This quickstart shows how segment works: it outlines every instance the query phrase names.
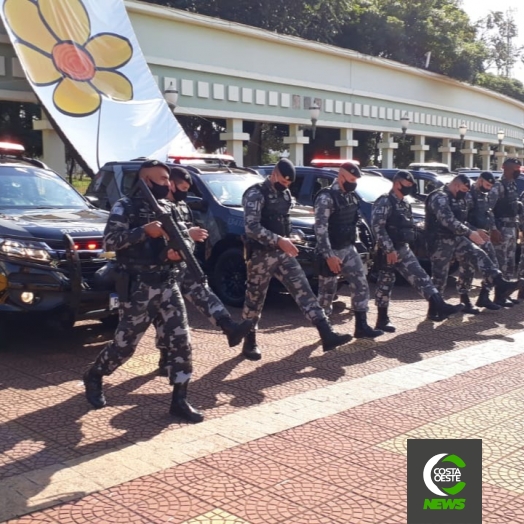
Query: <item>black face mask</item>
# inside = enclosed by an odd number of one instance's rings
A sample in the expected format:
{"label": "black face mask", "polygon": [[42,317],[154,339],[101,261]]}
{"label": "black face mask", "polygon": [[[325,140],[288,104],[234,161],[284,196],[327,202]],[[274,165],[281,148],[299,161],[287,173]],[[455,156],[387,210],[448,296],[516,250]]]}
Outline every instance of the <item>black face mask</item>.
{"label": "black face mask", "polygon": [[491,190],[486,188],[482,186],[479,188],[480,192],[485,193],[487,193]]}
{"label": "black face mask", "polygon": [[456,195],[456,199],[460,200],[465,198],[465,195],[468,193],[465,191],[457,191]]}
{"label": "black face mask", "polygon": [[187,198],[187,191],[181,191],[181,190],[177,188],[175,193],[173,193],[173,198],[175,202],[185,201]]}
{"label": "black face mask", "polygon": [[515,170],[512,175],[515,180],[519,178],[520,174],[520,170]]}
{"label": "black face mask", "polygon": [[404,196],[406,196],[412,194],[413,190],[413,186],[403,186],[401,185],[399,189],[400,193]]}
{"label": "black face mask", "polygon": [[285,186],[279,182],[276,182],[274,185],[275,190],[279,192],[280,193],[282,193],[287,189],[286,186]]}
{"label": "black face mask", "polygon": [[355,191],[356,187],[357,187],[357,183],[353,182],[344,181],[343,183],[343,187],[346,193],[347,192],[351,192]]}
{"label": "black face mask", "polygon": [[150,180],[151,186],[151,192],[157,200],[163,199],[167,198],[167,197],[169,193],[169,186],[165,185],[161,185],[154,182]]}

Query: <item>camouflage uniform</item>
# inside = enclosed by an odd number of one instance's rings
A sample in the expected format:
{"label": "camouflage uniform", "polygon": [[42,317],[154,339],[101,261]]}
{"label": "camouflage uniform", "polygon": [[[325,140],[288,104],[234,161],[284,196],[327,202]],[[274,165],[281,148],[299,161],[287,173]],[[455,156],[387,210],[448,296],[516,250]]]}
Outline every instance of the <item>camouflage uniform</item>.
{"label": "camouflage uniform", "polygon": [[287,203],[291,202],[291,193],[287,190],[280,193],[275,190],[268,178],[261,184],[255,185],[248,189],[243,196],[243,205],[245,212],[245,228],[248,239],[257,243],[257,247],[253,249],[247,260],[247,278],[246,295],[242,315],[246,319],[253,319],[256,325],[260,317],[271,278],[275,277],[285,286],[294,299],[304,315],[315,325],[327,319],[324,312],[320,306],[298,261],[285,253],[278,246],[279,235],[266,228],[261,224],[262,210],[265,200],[262,190],[268,192],[268,198],[277,201],[283,198]]}
{"label": "camouflage uniform", "polygon": [[[341,273],[348,285],[352,301],[352,307],[355,312],[364,312],[368,311],[369,293],[369,288],[366,276],[366,271],[354,243],[342,249],[333,249],[329,237],[329,220],[335,209],[335,204],[329,191],[324,190],[320,192],[315,200],[315,232],[317,240],[317,250],[324,259],[335,256],[342,260]],[[327,276],[319,274],[319,289],[318,296],[320,305],[329,317],[332,312],[332,302],[338,286],[338,275]],[[338,191],[345,200],[355,199],[358,208],[358,201],[352,192],[342,192],[336,180],[331,186],[330,190]]]}
{"label": "camouflage uniform", "polygon": [[516,184],[514,180],[509,180],[503,178],[495,183],[489,194],[490,207],[494,210],[496,228],[502,233],[502,240],[500,244],[494,246],[497,257],[499,267],[505,279],[509,279],[514,278],[516,262],[516,257],[518,210],[513,208],[513,203],[517,206],[518,197]]}
{"label": "camouflage uniform", "polygon": [[457,219],[451,206],[451,203],[457,212],[462,212],[465,219],[467,215],[466,204],[464,200],[455,199],[446,186],[444,188],[436,190],[429,195],[426,201],[426,230],[428,245],[432,267],[432,279],[439,292],[443,295],[447,282],[450,263],[455,258],[463,265],[471,264],[483,274],[491,284],[500,273],[486,253],[468,238],[472,231],[464,222]]}
{"label": "camouflage uniform", "polygon": [[[98,375],[110,375],[133,355],[140,340],[147,329],[156,318],[160,319],[156,328],[156,344],[167,359],[166,365],[171,384],[186,384],[191,377],[192,365],[190,338],[186,312],[183,300],[175,278],[176,272],[173,263],[166,262],[146,265],[139,268],[124,266],[122,271],[131,275],[128,299],[120,302],[119,316],[120,320],[113,340],[100,353],[92,368]],[[151,241],[158,247],[165,243],[164,239],[148,239],[142,226],[132,227],[135,220],[130,217],[136,207],[130,199],[125,198],[118,201],[112,209],[104,234],[106,251],[117,251],[117,262],[119,251],[132,247],[137,248]],[[137,209],[140,222],[144,224],[156,220],[146,201],[142,201]],[[178,225],[187,238],[187,243],[192,249],[193,245],[184,223],[178,220]],[[172,206],[165,200],[160,203],[165,206]]]}
{"label": "camouflage uniform", "polygon": [[398,260],[394,265],[388,265],[383,259],[379,272],[375,295],[376,306],[380,308],[388,307],[395,280],[395,269],[428,301],[437,291],[430,278],[420,265],[407,242],[402,242],[396,245],[391,238],[387,231],[388,222],[394,212],[392,198],[395,199],[396,208],[404,211],[406,216],[411,217],[412,213],[410,204],[404,199],[400,200],[393,191],[378,198],[373,205],[372,218],[372,228],[376,238],[380,257],[385,259],[387,253],[397,252]]}
{"label": "camouflage uniform", "polygon": [[[183,297],[188,301],[205,317],[209,320],[212,325],[217,326],[219,321],[224,318],[230,318],[231,316],[220,300],[212,291],[207,283],[197,282],[186,268],[182,268],[176,277]],[[191,211],[186,202],[181,201],[174,204],[180,219],[186,224],[187,228],[193,227],[193,217]]]}
{"label": "camouflage uniform", "polygon": [[[478,226],[489,234],[492,230],[496,230],[495,220],[492,209],[488,206],[490,205],[488,193],[484,193],[477,188],[474,184],[470,191],[465,196],[464,200],[468,215],[468,225],[473,224],[472,229]],[[475,275],[475,267],[471,264],[460,264],[457,280],[457,290],[459,294],[466,294],[471,290],[473,279]],[[492,262],[494,267],[498,268],[498,263],[495,249],[491,241],[487,241],[480,247],[488,256]],[[489,280],[485,279],[482,284],[483,288],[490,289],[494,286]],[[477,217],[475,213],[480,213],[486,215],[483,217]],[[479,218],[483,218],[486,222],[482,223],[477,222]]]}
{"label": "camouflage uniform", "polygon": [[[524,192],[519,196],[518,217],[518,230],[521,234],[524,233]],[[524,278],[524,253],[522,249],[522,240],[521,242],[521,251],[520,256],[517,273],[517,278],[522,281]]]}

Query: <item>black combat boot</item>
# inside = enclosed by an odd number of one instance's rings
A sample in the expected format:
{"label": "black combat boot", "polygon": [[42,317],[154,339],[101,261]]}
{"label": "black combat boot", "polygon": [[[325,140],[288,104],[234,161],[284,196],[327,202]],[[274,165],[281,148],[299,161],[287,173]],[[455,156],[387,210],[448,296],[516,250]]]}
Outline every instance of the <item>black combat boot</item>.
{"label": "black combat boot", "polygon": [[253,320],[244,320],[241,322],[234,322],[231,317],[222,317],[216,322],[226,336],[228,340],[229,347],[234,347],[241,343],[242,341],[251,330],[253,325]]}
{"label": "black combat boot", "polygon": [[376,324],[375,329],[377,330],[381,330],[384,332],[392,333],[396,331],[395,326],[391,322],[388,316],[388,307],[377,307],[378,315]]}
{"label": "black combat boot", "polygon": [[91,368],[83,374],[83,380],[85,387],[85,393],[87,401],[96,409],[103,408],[106,404],[106,400],[103,392],[102,383],[102,375],[92,368]]}
{"label": "black combat boot", "polygon": [[512,301],[508,300],[509,296],[518,288],[519,282],[517,281],[510,281],[506,280],[499,275],[494,279],[495,289],[495,303],[503,307],[511,307],[514,305]]}
{"label": "black combat boot", "polygon": [[375,338],[384,334],[384,331],[378,329],[374,329],[370,327],[367,323],[367,313],[364,311],[355,312],[355,325],[354,338]]}
{"label": "black combat boot", "polygon": [[428,320],[435,321],[439,322],[444,320],[450,316],[459,312],[463,309],[463,304],[452,305],[445,302],[440,294],[441,293],[434,293],[429,299],[429,305],[427,317]]}
{"label": "black combat boot", "polygon": [[169,412],[170,414],[184,419],[190,422],[197,423],[202,422],[204,418],[203,414],[192,407],[187,400],[187,394],[188,382],[181,384],[175,383],[173,387],[172,399]]}
{"label": "black combat boot", "polygon": [[487,287],[482,287],[476,302],[476,306],[486,308],[486,309],[495,311],[501,309],[501,306],[497,305],[497,304],[490,300],[489,295],[490,291]]}
{"label": "black combat boot", "polygon": [[321,339],[324,352],[332,350],[339,346],[343,345],[351,340],[352,336],[349,334],[340,334],[333,331],[332,327],[327,320],[323,320],[315,326],[317,329]]}
{"label": "black combat boot", "polygon": [[464,306],[462,310],[463,313],[476,315],[480,313],[480,310],[474,307],[467,293],[464,293],[460,294],[460,301],[463,305]]}
{"label": "black combat boot", "polygon": [[245,337],[243,346],[242,353],[248,360],[256,361],[261,359],[262,355],[256,341],[256,331],[251,329]]}

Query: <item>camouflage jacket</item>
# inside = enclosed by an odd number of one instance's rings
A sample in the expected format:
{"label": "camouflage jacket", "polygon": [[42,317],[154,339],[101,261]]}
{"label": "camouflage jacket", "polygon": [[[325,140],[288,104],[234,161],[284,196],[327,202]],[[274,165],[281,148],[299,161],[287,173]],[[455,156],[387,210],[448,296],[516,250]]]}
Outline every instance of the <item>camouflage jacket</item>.
{"label": "camouflage jacket", "polygon": [[[487,213],[487,230],[491,230],[496,229],[495,218],[491,206],[491,202],[490,193],[482,193],[474,184],[469,192],[465,196],[464,200],[465,200],[467,209],[469,214],[474,209],[475,205],[475,200],[473,196],[474,192],[477,200],[481,200],[486,199],[488,208]],[[470,228],[475,229],[474,226]]]}
{"label": "camouflage jacket", "polygon": [[[335,210],[334,202],[328,191],[322,191],[317,196],[314,203],[315,217],[315,226],[314,226],[317,243],[316,247],[319,253],[325,258],[336,256],[332,248],[329,236],[329,220],[331,215]],[[338,182],[336,179],[330,187],[331,189],[340,191],[343,197],[349,201],[350,193],[341,192]]]}
{"label": "camouflage jacket", "polygon": [[[252,239],[267,247],[276,248],[278,244],[279,235],[262,226],[261,221],[262,211],[265,201],[264,197],[257,184],[246,190],[242,199],[242,203],[244,210],[245,231],[248,238]],[[267,177],[263,184],[268,186],[271,192],[277,193],[270,181]],[[290,193],[288,191],[286,195]]]}
{"label": "camouflage jacket", "polygon": [[447,186],[442,190],[436,191],[429,196],[426,204],[431,209],[440,225],[447,229],[451,232],[458,236],[469,236],[473,230],[464,223],[460,222],[455,216],[451,208],[448,200],[450,193]]}
{"label": "camouflage jacket", "polygon": [[[372,230],[377,240],[378,246],[388,253],[394,252],[395,248],[392,240],[388,234],[386,228],[387,223],[392,214],[393,208],[389,198],[391,194],[398,200],[399,200],[392,190],[390,193],[380,196],[373,205],[372,212]],[[405,207],[406,211],[411,215],[411,205],[404,198],[400,202],[402,207]]]}

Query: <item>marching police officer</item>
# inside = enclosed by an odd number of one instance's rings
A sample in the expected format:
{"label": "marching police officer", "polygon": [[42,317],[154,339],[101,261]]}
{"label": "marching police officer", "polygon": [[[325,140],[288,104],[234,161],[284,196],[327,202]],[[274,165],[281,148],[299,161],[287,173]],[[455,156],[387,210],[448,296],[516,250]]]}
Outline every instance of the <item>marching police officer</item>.
{"label": "marching police officer", "polygon": [[[351,340],[351,335],[338,334],[333,331],[296,258],[299,251],[289,237],[291,232],[289,211],[292,204],[292,196],[288,188],[296,180],[295,166],[287,159],[281,159],[275,166],[271,174],[266,180],[247,189],[243,196],[243,204],[245,216],[247,283],[245,300],[242,316],[246,319],[254,319],[255,327],[261,315],[270,279],[274,277],[281,281],[295,300],[302,312],[317,328],[321,338],[324,351],[331,350]],[[256,327],[245,337],[242,353],[248,360],[259,360],[262,352],[256,343]]]}
{"label": "marching police officer", "polygon": [[[504,300],[516,289],[517,283],[508,281],[502,278],[501,272],[480,247],[485,243],[482,233],[467,225],[467,210],[464,198],[469,191],[471,186],[470,180],[465,174],[459,174],[451,182],[429,194],[426,200],[426,218],[425,223],[428,248],[432,265],[432,279],[440,293],[444,293],[448,278],[450,262],[454,257],[463,265],[472,264],[474,268],[480,271],[490,284],[494,284],[496,296]],[[481,300],[477,305],[487,307]],[[429,317],[433,313],[430,306]]]}
{"label": "marching police officer", "polygon": [[395,271],[399,272],[425,299],[429,301],[431,310],[436,312],[430,319],[440,321],[461,310],[461,305],[452,305],[445,303],[442,297],[412,251],[410,245],[415,239],[415,230],[410,203],[406,201],[405,196],[412,194],[415,185],[415,181],[410,171],[400,170],[393,177],[393,186],[390,192],[378,198],[373,205],[372,216],[372,228],[376,238],[377,246],[376,254],[379,272],[375,296],[375,302],[378,309],[378,315],[376,328],[388,332],[394,332],[396,328],[391,322],[388,315],[388,307],[396,277]]}
{"label": "marching police officer", "polygon": [[[489,257],[495,267],[498,267],[497,257],[491,239],[491,232],[495,237],[497,233],[493,212],[490,207],[489,194],[495,183],[494,175],[488,171],[480,172],[478,179],[464,198],[467,211],[467,223],[477,230],[484,241],[481,247]],[[461,302],[464,306],[463,313],[476,314],[480,311],[472,306],[469,296],[475,271],[474,266],[461,264],[457,280],[457,290],[460,296]],[[497,310],[501,307],[490,300],[489,293],[493,286],[488,280],[484,278],[476,305],[485,307],[491,310]]]}
{"label": "marching police officer", "polygon": [[367,323],[367,316],[369,297],[369,288],[363,264],[355,245],[356,237],[356,228],[359,217],[359,202],[354,192],[357,186],[357,180],[362,176],[359,167],[354,163],[346,162],[339,169],[337,180],[328,188],[322,189],[317,195],[314,202],[315,212],[315,232],[317,240],[317,249],[325,264],[319,275],[319,303],[329,317],[332,310],[332,303],[337,287],[339,274],[343,276],[348,284],[355,316],[354,338],[374,338],[383,334],[383,331],[371,328]]}
{"label": "marching police officer", "polygon": [[[220,327],[222,332],[226,335],[230,348],[240,344],[252,327],[252,320],[245,320],[240,323],[234,322],[229,312],[217,296],[213,293],[208,284],[195,280],[186,268],[182,268],[177,275],[177,280],[183,297],[196,307],[199,312],[210,321],[212,325]],[[186,169],[177,166],[170,169],[170,189],[169,200],[174,202],[179,218],[186,224],[191,238],[196,242],[204,242],[208,236],[207,230],[194,225],[192,213],[186,202],[187,193],[192,183],[191,175]],[[164,375],[165,369],[166,355],[162,353],[159,364],[159,374]]]}
{"label": "marching police officer", "polygon": [[[490,204],[494,214],[497,229],[492,237],[499,265],[505,279],[514,278],[515,274],[518,216],[518,194],[516,180],[520,174],[521,161],[516,158],[509,158],[504,161],[502,178],[494,186],[489,195]],[[513,306],[513,301],[496,297],[495,302],[502,306],[509,307]]]}
{"label": "marching police officer", "polygon": [[[120,199],[112,208],[104,234],[105,247],[109,251],[115,251],[121,273],[117,286],[120,302],[119,321],[113,341],[107,344],[83,378],[88,402],[95,408],[103,408],[106,403],[102,387],[102,378],[111,374],[132,356],[142,336],[153,321],[160,318],[157,330],[156,344],[166,356],[166,366],[173,389],[170,413],[192,422],[201,422],[204,416],[192,407],[187,398],[187,390],[192,371],[192,361],[189,331],[184,303],[175,279],[175,265],[181,261],[180,254],[171,249],[166,252],[166,233],[155,217],[147,201],[138,194],[134,197]],[[161,205],[172,206],[166,199],[169,192],[169,167],[156,160],[150,160],[143,163],[139,170],[139,177],[145,181]],[[187,245],[192,249],[193,245],[184,222],[178,221],[180,229],[187,238]]]}

